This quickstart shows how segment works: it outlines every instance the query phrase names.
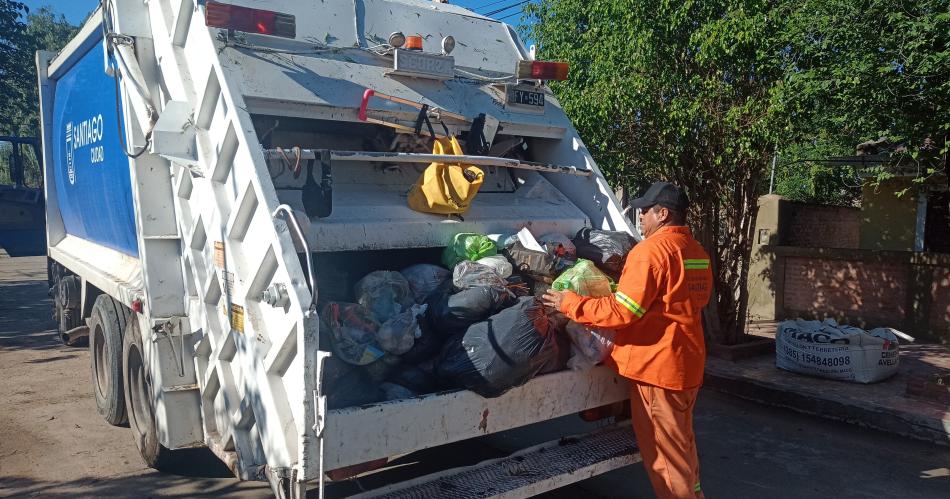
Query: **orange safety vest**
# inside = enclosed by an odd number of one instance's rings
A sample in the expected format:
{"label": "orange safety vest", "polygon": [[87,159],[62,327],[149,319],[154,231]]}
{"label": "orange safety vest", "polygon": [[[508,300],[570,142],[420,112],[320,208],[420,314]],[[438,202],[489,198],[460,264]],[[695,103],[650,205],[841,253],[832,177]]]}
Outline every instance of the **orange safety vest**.
{"label": "orange safety vest", "polygon": [[702,322],[702,311],[710,299],[712,284],[710,258],[685,226],[662,227],[629,252],[615,295],[606,297],[584,297],[569,291],[561,303],[561,311],[571,319],[585,325],[616,330],[615,344],[610,359],[622,376],[645,383],[672,390],[683,390],[699,387],[702,383],[705,359],[705,347]]}

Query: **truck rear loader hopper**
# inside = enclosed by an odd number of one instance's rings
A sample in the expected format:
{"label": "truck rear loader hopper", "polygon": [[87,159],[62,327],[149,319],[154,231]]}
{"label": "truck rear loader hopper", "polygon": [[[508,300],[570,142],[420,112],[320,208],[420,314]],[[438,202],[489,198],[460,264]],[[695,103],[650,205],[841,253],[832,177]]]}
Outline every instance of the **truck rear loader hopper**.
{"label": "truck rear loader hopper", "polygon": [[[106,0],[59,54],[37,53],[52,289],[66,340],[88,333],[98,411],[113,425],[128,421],[146,463],[158,469],[177,457],[174,450],[207,446],[242,480],[268,480],[277,496],[302,497],[311,483],[323,497],[326,472],[540,422],[628,399],[627,382],[604,367],[542,375],[496,398],[485,398],[463,389],[356,407],[327,409],[322,368],[330,353],[315,309],[364,271],[386,269],[439,250],[459,232],[506,233],[528,227],[536,233],[573,234],[586,226],[634,233],[601,173],[552,93],[542,84],[560,69],[534,61],[510,26],[452,5],[418,0],[362,0],[284,1]],[[446,497],[445,484],[456,481],[458,497],[527,496],[583,479],[638,460],[631,432],[621,426],[525,449],[505,458],[396,484],[368,495]],[[405,193],[433,157],[427,135],[460,136],[468,154],[461,161],[481,165],[486,179],[470,210],[460,217],[433,216],[409,210]]]}

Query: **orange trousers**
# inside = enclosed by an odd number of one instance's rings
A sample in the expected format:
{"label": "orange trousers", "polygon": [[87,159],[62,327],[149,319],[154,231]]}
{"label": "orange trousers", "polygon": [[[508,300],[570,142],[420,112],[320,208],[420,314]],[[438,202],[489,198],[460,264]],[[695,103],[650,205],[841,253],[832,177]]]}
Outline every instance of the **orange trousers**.
{"label": "orange trousers", "polygon": [[665,389],[631,380],[631,407],[633,427],[647,474],[658,498],[665,499],[704,498],[699,479],[699,463],[693,427],[693,411],[699,388],[680,391]]}

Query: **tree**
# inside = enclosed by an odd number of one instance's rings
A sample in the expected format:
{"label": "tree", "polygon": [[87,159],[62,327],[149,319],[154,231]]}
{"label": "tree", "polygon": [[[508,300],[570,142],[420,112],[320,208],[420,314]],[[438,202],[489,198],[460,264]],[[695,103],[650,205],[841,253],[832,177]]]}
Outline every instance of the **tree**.
{"label": "tree", "polygon": [[[824,133],[808,141],[796,144],[781,144],[777,156],[773,192],[791,200],[811,203],[847,206],[854,206],[859,203],[861,195],[861,180],[854,166],[838,162],[828,161],[828,158],[854,155],[854,144],[841,143],[841,137],[829,137]],[[769,183],[763,182],[760,190],[763,195],[768,192]]]}
{"label": "tree", "polygon": [[0,133],[9,133],[14,130],[10,122],[17,116],[22,115],[25,96],[25,81],[27,62],[24,57],[25,53],[22,49],[22,43],[25,37],[26,25],[21,18],[27,13],[27,7],[19,2],[8,0],[0,0]]}
{"label": "tree", "polygon": [[67,21],[64,16],[55,14],[50,7],[42,7],[32,14],[23,3],[10,0],[0,0],[0,132],[15,135],[34,135],[39,127],[38,112],[38,94],[35,63],[35,52],[39,50],[59,51],[78,29]]}
{"label": "tree", "polygon": [[[803,0],[781,6],[788,54],[786,72],[786,100],[795,117],[793,124],[806,137],[820,136],[853,154],[856,144],[885,137],[893,144],[903,144],[893,159],[895,163],[920,167],[920,180],[947,168],[948,133],[950,129],[950,4],[947,0]],[[885,167],[876,170],[879,181],[891,176]]]}
{"label": "tree", "polygon": [[[68,23],[62,15],[56,15],[50,7],[42,7],[32,14],[23,3],[9,0],[0,0],[0,135],[36,136],[39,126],[38,110],[39,102],[35,61],[35,51],[40,50],[59,51],[74,34],[78,28]],[[42,178],[38,160],[31,149],[23,146],[20,150],[24,164],[24,173],[30,185],[38,185]],[[11,182],[10,161],[11,147],[8,142],[0,145],[0,182]]]}
{"label": "tree", "polygon": [[760,181],[780,140],[794,139],[788,111],[783,100],[783,42],[777,35],[783,26],[770,2],[763,0],[712,0],[700,2],[656,2],[648,0],[544,0],[527,8],[530,19],[529,35],[538,42],[541,58],[567,60],[572,64],[570,80],[551,85],[611,181],[630,177],[651,180],[667,179],[685,188],[693,202],[691,225],[712,257],[716,291],[707,313],[707,334],[722,344],[735,344],[744,332],[748,295],[746,284]]}

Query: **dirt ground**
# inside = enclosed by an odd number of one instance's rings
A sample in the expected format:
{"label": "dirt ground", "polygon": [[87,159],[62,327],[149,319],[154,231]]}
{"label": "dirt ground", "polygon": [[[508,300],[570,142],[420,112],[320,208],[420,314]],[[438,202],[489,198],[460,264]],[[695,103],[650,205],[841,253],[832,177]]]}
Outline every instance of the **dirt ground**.
{"label": "dirt ground", "polygon": [[[168,474],[144,468],[127,428],[110,427],[97,414],[91,391],[87,349],[62,346],[54,334],[46,283],[45,258],[10,258],[0,254],[0,496],[73,497],[271,497],[264,483],[236,481],[210,454],[199,454]],[[767,497],[771,499],[811,497],[869,497],[944,498],[950,488],[950,447],[932,445],[854,426],[758,405],[704,390],[696,408],[695,425],[703,470],[702,483],[708,497]],[[653,497],[642,466],[636,464],[544,496],[549,497]],[[456,444],[442,453],[428,453],[427,459],[444,462],[447,455],[517,449],[533,441],[543,441],[547,430],[543,425]],[[566,417],[545,424],[562,428],[576,424],[578,418]],[[332,496],[343,496],[354,487],[331,489]]]}
{"label": "dirt ground", "polygon": [[207,463],[190,463],[201,471],[201,476],[189,476],[190,470],[182,468],[180,475],[161,474],[144,466],[127,428],[109,426],[98,416],[90,385],[91,376],[87,349],[63,346],[55,336],[46,283],[45,257],[11,258],[0,255],[0,495],[28,494],[45,497],[116,496],[180,495],[240,495],[244,497],[270,497],[266,484],[236,481],[224,467],[209,459]]}

